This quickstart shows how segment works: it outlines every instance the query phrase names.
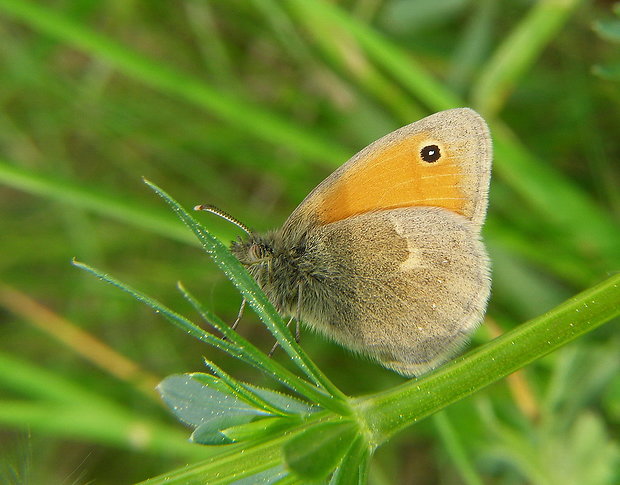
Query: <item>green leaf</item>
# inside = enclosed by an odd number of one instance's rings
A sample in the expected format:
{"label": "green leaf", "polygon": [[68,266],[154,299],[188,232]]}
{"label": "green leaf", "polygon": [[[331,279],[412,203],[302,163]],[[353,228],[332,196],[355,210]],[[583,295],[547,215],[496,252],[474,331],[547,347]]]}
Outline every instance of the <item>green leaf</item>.
{"label": "green leaf", "polygon": [[248,384],[243,384],[249,389],[266,401],[275,407],[290,414],[307,414],[318,411],[320,409],[316,406],[306,403],[286,394],[269,389],[259,387]]}
{"label": "green leaf", "polygon": [[290,469],[303,479],[321,480],[328,476],[336,467],[351,447],[358,432],[356,425],[350,421],[341,421],[320,423],[306,430],[284,445],[284,454],[286,462]]}
{"label": "green leaf", "polygon": [[244,424],[251,421],[255,416],[249,414],[245,415],[241,414],[232,414],[228,415],[224,415],[215,417],[197,427],[191,435],[190,440],[195,443],[205,445],[223,445],[232,443],[237,440],[233,439],[221,431],[223,430]]}
{"label": "green leaf", "polygon": [[282,464],[275,467],[233,482],[231,485],[268,485],[278,483],[280,483],[279,480],[285,478],[288,474],[288,472]]}
{"label": "green leaf", "polygon": [[201,373],[191,373],[191,378],[208,386],[215,387],[225,393],[229,393],[244,401],[250,405],[262,409],[267,413],[284,415],[301,414],[307,414],[320,409],[291,396],[268,389],[255,386],[235,380],[227,383],[209,374]]}
{"label": "green leaf", "polygon": [[229,394],[224,393],[204,385],[187,375],[172,375],[163,380],[158,387],[163,400],[178,418],[186,423],[197,427],[217,418],[224,416],[241,415],[254,417],[261,415],[268,415],[263,410],[257,409]]}
{"label": "green leaf", "polygon": [[235,442],[242,441],[265,438],[275,434],[283,432],[297,423],[301,422],[301,418],[283,417],[269,417],[231,426],[221,431],[223,435]]}
{"label": "green leaf", "polygon": [[362,436],[358,436],[333,475],[329,485],[363,485],[367,483],[367,471],[371,452],[368,445]]}
{"label": "green leaf", "polygon": [[166,212],[148,208],[136,200],[129,200],[126,196],[116,193],[107,192],[98,187],[90,187],[65,178],[61,179],[48,174],[42,175],[22,167],[15,166],[0,158],[0,182],[24,192],[85,209],[128,224],[134,227],[139,227],[151,231],[156,234],[189,244],[195,244],[195,241],[179,223]]}

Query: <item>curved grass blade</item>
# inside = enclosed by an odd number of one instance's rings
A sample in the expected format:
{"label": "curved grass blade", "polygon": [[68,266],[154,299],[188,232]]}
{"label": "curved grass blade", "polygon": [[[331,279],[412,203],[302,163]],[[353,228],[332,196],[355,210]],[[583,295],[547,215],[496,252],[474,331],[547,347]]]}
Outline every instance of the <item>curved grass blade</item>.
{"label": "curved grass blade", "polygon": [[0,158],[0,182],[10,187],[38,196],[66,204],[73,205],[136,227],[143,228],[159,235],[188,244],[195,245],[195,239],[190,236],[182,225],[167,213],[163,211],[152,210],[135,200],[130,200],[126,196],[116,193],[103,191],[101,188],[89,187],[66,178],[60,179],[49,174],[39,174],[34,171],[13,165],[6,160]]}
{"label": "curved grass blade", "polygon": [[[459,99],[450,91],[442,86],[406,53],[369,26],[348,13],[337,4],[323,0],[308,2],[304,0],[286,0],[286,3],[298,20],[303,23],[303,17],[322,19],[322,22],[328,21],[348,32],[367,52],[370,58],[395,79],[408,91],[413,93],[427,105],[437,110],[447,109],[462,105]],[[307,28],[312,28],[315,35],[320,32],[308,24]]]}
{"label": "curved grass blade", "polygon": [[555,0],[541,0],[534,3],[528,13],[518,22],[516,26],[504,39],[495,52],[493,56],[485,65],[473,89],[472,98],[475,104],[485,115],[493,117],[503,106],[509,94],[513,92],[518,82],[541,54],[542,50],[555,38],[557,33],[564,25],[572,12],[581,4],[581,0],[566,0],[559,2]]}
{"label": "curved grass blade", "polygon": [[219,338],[205,331],[184,317],[168,308],[164,305],[114,278],[109,275],[79,261],[73,259],[72,264],[77,267],[91,273],[106,282],[124,291],[129,294],[137,300],[152,308],[155,312],[162,315],[173,324],[197,339],[225,351],[234,356],[246,362],[253,364],[234,344],[225,340]]}
{"label": "curved grass blade", "polygon": [[249,101],[209,85],[205,80],[192,76],[153,60],[75,21],[42,3],[25,0],[0,0],[0,9],[7,16],[21,21],[38,31],[53,36],[86,53],[106,62],[123,74],[157,90],[186,101],[228,123],[236,129],[242,129],[252,135],[269,141],[277,146],[289,146],[297,152],[321,161],[332,160],[337,164],[349,156],[339,145],[306,129],[299,128],[274,112]]}

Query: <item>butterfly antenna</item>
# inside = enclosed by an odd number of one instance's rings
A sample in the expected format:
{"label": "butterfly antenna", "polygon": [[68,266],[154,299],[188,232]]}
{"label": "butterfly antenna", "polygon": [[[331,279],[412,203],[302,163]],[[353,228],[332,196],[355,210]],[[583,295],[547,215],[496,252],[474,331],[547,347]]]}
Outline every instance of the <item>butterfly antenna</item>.
{"label": "butterfly antenna", "polygon": [[251,231],[246,225],[242,223],[238,220],[222,210],[212,205],[205,204],[203,205],[198,205],[194,207],[194,210],[204,211],[212,213],[232,223],[241,229],[249,235],[251,235]]}

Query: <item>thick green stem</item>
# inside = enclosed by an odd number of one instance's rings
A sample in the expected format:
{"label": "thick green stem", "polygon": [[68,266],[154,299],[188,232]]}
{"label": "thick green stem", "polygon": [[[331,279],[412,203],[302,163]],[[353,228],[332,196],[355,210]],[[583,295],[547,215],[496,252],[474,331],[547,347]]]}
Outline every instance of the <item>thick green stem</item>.
{"label": "thick green stem", "polygon": [[500,379],[619,315],[620,311],[620,273],[602,283],[579,294],[547,313],[526,323],[433,373],[429,376],[412,380],[382,393],[357,399],[353,403],[361,418],[365,420],[372,437],[373,445],[380,445],[397,432]]}

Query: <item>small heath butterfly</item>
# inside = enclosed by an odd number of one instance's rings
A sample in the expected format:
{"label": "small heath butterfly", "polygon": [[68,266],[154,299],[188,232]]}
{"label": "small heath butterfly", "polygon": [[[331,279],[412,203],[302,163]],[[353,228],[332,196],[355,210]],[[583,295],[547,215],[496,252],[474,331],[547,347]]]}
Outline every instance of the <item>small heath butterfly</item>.
{"label": "small heath butterfly", "polygon": [[490,265],[480,234],[486,213],[492,156],[491,138],[485,121],[471,109],[463,108],[439,112],[392,132],[363,149],[316,187],[293,212],[280,229],[264,234],[250,233],[248,239],[232,243],[231,250],[261,286],[269,299],[281,313],[296,316],[309,326],[353,351],[369,356],[404,376],[420,375],[436,367],[454,354],[482,320],[490,291]]}

